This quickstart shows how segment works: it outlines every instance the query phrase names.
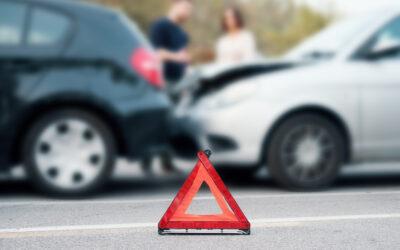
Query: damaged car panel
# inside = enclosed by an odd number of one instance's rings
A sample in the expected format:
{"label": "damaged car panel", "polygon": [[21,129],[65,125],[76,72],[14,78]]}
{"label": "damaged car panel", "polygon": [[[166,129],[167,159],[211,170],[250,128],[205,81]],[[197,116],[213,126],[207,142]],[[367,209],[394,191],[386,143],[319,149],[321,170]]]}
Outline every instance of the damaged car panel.
{"label": "damaged car panel", "polygon": [[58,1],[44,0],[0,0],[0,57],[0,70],[1,108],[0,125],[1,171],[9,170],[12,166],[22,163],[35,187],[47,193],[67,195],[87,194],[103,186],[111,174],[116,158],[121,156],[137,160],[155,150],[160,150],[168,147],[171,118],[171,103],[163,88],[163,84],[160,80],[162,72],[156,71],[157,67],[146,70],[145,65],[157,63],[152,49],[142,33],[122,13],[91,4],[62,0]]}
{"label": "damaged car panel", "polygon": [[[229,85],[241,80],[246,79],[260,75],[268,74],[282,71],[287,70],[300,66],[300,63],[290,62],[281,62],[269,62],[253,64],[239,65],[234,66],[228,69],[224,68],[216,73],[214,68],[212,74],[206,73],[205,74],[204,69],[199,70],[205,75],[199,80],[199,88],[195,91],[194,96],[195,100],[212,93],[217,91]],[[213,65],[207,67],[217,67],[219,66],[214,65]]]}
{"label": "damaged car panel", "polygon": [[400,9],[387,9],[349,18],[336,23],[307,40],[288,54],[281,60],[295,63],[262,68],[250,66],[249,72],[244,72],[247,66],[234,71],[219,72],[210,77],[198,91],[200,98],[189,108],[188,115],[201,124],[205,146],[214,151],[213,162],[220,166],[266,166],[274,179],[286,188],[301,190],[312,190],[325,187],[333,183],[343,163],[357,163],[365,161],[387,161],[399,159],[400,132],[397,119],[400,115],[393,107],[398,107],[400,98],[400,79],[398,74],[400,49]]}

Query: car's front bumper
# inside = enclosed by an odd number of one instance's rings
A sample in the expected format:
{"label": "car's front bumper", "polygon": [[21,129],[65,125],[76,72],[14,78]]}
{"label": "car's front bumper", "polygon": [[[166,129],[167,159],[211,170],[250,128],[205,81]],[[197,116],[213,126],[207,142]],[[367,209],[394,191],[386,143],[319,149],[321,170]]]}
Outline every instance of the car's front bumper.
{"label": "car's front bumper", "polygon": [[213,163],[223,166],[253,166],[260,163],[260,154],[266,133],[266,125],[263,118],[258,114],[251,111],[252,101],[238,105],[217,109],[208,109],[202,106],[194,108],[188,112],[188,116],[196,123],[199,124],[199,132],[201,139],[201,144],[203,148],[208,148],[213,151],[212,159]]}

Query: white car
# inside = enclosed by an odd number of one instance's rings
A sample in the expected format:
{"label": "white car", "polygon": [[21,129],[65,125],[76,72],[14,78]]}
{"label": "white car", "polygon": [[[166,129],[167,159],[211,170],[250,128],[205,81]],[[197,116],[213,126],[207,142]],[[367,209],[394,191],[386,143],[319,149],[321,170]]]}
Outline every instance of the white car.
{"label": "white car", "polygon": [[220,71],[216,67],[202,78],[202,87],[196,92],[194,101],[188,112],[190,118],[200,123],[203,136],[203,147],[209,147],[213,152],[212,161],[218,165],[242,166],[267,165],[270,172],[276,181],[287,187],[297,189],[313,189],[327,186],[335,180],[341,165],[352,162],[400,160],[400,8],[366,14],[341,21],[329,27],[300,45],[281,60],[234,67]]}

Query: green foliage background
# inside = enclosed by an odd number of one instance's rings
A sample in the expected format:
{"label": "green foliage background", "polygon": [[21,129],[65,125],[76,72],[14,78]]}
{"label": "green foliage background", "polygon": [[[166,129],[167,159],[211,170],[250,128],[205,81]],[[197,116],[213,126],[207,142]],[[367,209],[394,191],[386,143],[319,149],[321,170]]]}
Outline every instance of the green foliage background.
{"label": "green foliage background", "polygon": [[[238,6],[243,10],[248,29],[254,32],[257,39],[259,50],[267,56],[276,56],[282,54],[305,38],[324,27],[331,21],[332,17],[323,15],[313,10],[306,6],[300,6],[296,5],[290,0],[194,0],[195,8],[194,15],[190,22],[186,25],[186,29],[190,33],[192,42],[191,47],[196,62],[206,62],[214,59],[214,50],[215,42],[221,34],[221,16],[225,7],[232,5]],[[143,31],[147,32],[152,21],[166,14],[170,0],[88,0],[123,10],[126,13],[140,25]]]}

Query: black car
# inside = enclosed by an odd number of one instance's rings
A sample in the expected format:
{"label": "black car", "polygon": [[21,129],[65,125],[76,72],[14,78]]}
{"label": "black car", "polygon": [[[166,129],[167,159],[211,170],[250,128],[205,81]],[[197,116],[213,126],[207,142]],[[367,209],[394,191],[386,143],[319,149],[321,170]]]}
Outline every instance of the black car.
{"label": "black car", "polygon": [[28,0],[0,0],[0,164],[0,168],[5,171],[20,163],[24,165],[31,181],[42,191],[60,194],[79,194],[91,192],[102,186],[110,175],[117,156],[138,159],[150,151],[164,146],[167,141],[170,102],[163,88],[163,80],[159,64],[144,36],[128,18],[121,13],[94,5],[72,1]]}

